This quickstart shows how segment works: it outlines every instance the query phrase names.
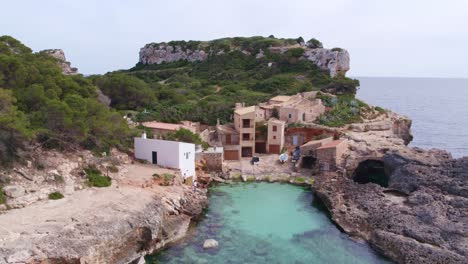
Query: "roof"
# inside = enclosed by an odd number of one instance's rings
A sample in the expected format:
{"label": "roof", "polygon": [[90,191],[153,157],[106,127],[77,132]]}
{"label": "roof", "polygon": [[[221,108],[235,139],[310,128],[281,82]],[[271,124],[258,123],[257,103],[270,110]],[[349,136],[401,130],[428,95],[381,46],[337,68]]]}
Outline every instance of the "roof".
{"label": "roof", "polygon": [[285,124],[287,122],[280,120],[279,120],[276,118],[270,118],[268,121],[268,122],[275,123]]}
{"label": "roof", "polygon": [[237,132],[232,124],[227,124],[225,125],[217,125],[216,127],[218,131],[224,134],[238,134],[238,132]]}
{"label": "roof", "polygon": [[309,141],[301,146],[302,147],[304,147],[318,144],[319,145],[321,146],[326,145],[330,142],[332,142],[332,137],[328,137],[326,138],[325,138],[317,140],[313,140]]}
{"label": "roof", "polygon": [[178,130],[184,126],[180,124],[166,123],[154,121],[149,121],[151,122],[145,122],[142,124],[144,127],[156,129],[166,130],[170,130],[174,131]]}
{"label": "roof", "polygon": [[345,139],[338,139],[323,145],[321,147],[317,148],[317,150],[320,149],[334,148],[345,141]]}
{"label": "roof", "polygon": [[279,95],[277,96],[276,96],[270,99],[272,101],[286,102],[287,101],[291,99],[291,96]]}
{"label": "roof", "polygon": [[249,106],[251,107],[246,107],[237,109],[236,108],[235,113],[241,115],[253,112],[257,111],[256,110],[256,106]]}

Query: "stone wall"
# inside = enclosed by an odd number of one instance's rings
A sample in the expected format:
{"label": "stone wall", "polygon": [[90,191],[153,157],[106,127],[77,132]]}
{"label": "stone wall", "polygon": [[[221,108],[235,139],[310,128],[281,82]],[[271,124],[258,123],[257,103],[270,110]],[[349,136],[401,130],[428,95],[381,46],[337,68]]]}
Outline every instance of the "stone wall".
{"label": "stone wall", "polygon": [[222,171],[223,157],[223,152],[215,152],[211,153],[206,152],[202,153],[202,157],[205,161],[206,167],[209,172],[220,172]]}

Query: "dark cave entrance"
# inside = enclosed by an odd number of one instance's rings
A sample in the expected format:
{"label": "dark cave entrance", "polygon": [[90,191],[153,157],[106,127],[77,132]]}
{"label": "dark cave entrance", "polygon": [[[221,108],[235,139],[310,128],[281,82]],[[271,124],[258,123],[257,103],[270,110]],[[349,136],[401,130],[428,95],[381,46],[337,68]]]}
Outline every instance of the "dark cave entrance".
{"label": "dark cave entrance", "polygon": [[311,169],[315,166],[317,159],[313,156],[304,156],[302,159],[302,168]]}
{"label": "dark cave entrance", "polygon": [[353,180],[360,184],[364,184],[372,182],[379,185],[383,187],[388,187],[389,178],[386,174],[384,168],[384,162],[377,160],[365,160],[359,164],[355,171],[353,175]]}

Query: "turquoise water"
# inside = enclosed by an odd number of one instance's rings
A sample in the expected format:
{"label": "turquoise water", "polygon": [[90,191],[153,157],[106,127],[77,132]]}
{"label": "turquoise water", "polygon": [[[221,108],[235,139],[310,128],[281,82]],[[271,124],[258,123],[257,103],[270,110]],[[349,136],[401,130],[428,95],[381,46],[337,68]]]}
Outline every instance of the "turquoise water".
{"label": "turquoise water", "polygon": [[[153,256],[147,257],[147,263],[293,263],[297,264],[304,263],[387,263],[366,245],[351,240],[334,226],[325,214],[316,207],[312,206],[313,196],[311,191],[302,187],[287,184],[271,183],[237,183],[232,185],[220,185],[210,188],[210,205],[205,217],[201,220],[186,239]],[[202,247],[204,240],[211,238],[216,239],[219,243],[219,249],[205,250]]]}

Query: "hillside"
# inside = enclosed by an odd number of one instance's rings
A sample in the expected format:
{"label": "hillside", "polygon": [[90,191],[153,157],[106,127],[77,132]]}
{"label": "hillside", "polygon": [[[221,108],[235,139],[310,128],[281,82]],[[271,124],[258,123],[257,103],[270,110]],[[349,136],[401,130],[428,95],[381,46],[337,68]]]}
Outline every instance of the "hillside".
{"label": "hillside", "polygon": [[321,90],[354,97],[358,81],[345,77],[345,73],[349,68],[349,56],[347,51],[339,48],[324,49],[319,41],[314,39],[306,42],[301,38],[293,39],[280,39],[271,37],[226,38],[203,42],[199,41],[173,41],[166,43],[149,43],[140,50],[140,60],[135,67],[128,70],[109,73],[103,76],[92,76],[93,83],[112,99],[111,106],[121,110],[138,110],[137,121],[154,120],[177,122],[183,120],[191,120],[213,125],[218,117],[222,123],[230,122],[233,111],[233,107],[236,102],[244,102],[248,105],[256,104],[278,94],[293,94],[306,91]]}
{"label": "hillside", "polygon": [[[127,144],[131,132],[126,123],[117,112],[111,110],[97,100],[97,89],[89,80],[80,75],[69,76],[62,74],[62,69],[58,66],[62,62],[45,52],[34,53],[19,41],[9,36],[0,36],[0,165],[4,165],[21,155],[22,150],[36,146],[63,149],[85,148],[97,151],[106,151],[112,146],[123,146]],[[25,151],[25,156],[29,152]]]}

